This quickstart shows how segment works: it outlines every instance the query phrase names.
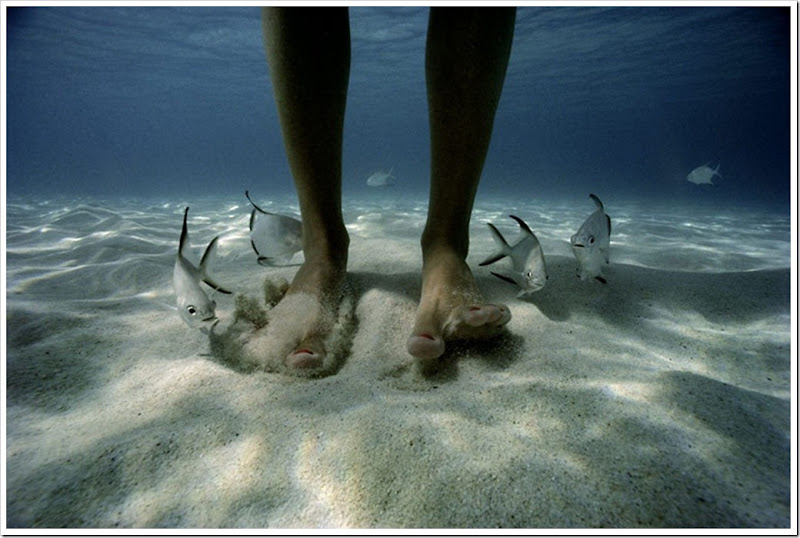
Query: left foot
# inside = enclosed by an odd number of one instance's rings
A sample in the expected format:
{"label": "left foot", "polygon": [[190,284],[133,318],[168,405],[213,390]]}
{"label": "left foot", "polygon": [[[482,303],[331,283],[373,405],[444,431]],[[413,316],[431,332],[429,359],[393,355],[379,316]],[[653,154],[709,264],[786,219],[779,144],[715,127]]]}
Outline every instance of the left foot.
{"label": "left foot", "polygon": [[493,337],[500,333],[512,317],[507,306],[500,304],[487,304],[478,290],[472,274],[465,262],[456,253],[444,251],[426,256],[423,271],[422,295],[416,316],[414,330],[407,342],[407,348],[410,354],[419,359],[428,360],[437,358],[445,353],[445,341],[462,340],[479,340]]}
{"label": "left foot", "polygon": [[345,287],[346,252],[336,260],[318,258],[304,262],[284,296],[269,313],[269,323],[254,334],[243,348],[250,361],[269,370],[282,369],[281,365],[291,372],[318,370],[324,366],[329,351],[326,347],[326,340],[346,336],[334,334]]}

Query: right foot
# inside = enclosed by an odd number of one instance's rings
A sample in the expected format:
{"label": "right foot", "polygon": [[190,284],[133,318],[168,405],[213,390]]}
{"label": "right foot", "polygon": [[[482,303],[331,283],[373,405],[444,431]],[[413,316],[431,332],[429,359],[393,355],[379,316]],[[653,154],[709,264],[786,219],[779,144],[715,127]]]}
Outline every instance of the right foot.
{"label": "right foot", "polygon": [[456,340],[483,340],[497,336],[512,317],[506,305],[487,303],[480,294],[471,271],[459,255],[446,251],[427,255],[423,268],[423,282],[420,302],[413,331],[407,342],[407,349],[411,355],[423,361],[429,361],[437,358],[445,353],[445,341]]}

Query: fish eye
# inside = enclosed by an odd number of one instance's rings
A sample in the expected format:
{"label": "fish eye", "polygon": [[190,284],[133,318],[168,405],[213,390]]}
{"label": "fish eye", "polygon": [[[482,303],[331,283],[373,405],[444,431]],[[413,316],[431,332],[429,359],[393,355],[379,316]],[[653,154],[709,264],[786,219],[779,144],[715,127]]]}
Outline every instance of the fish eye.
{"label": "fish eye", "polygon": [[195,316],[197,313],[197,308],[192,305],[190,305],[186,307],[186,311],[192,316]]}
{"label": "fish eye", "polygon": [[594,236],[589,236],[589,243],[592,244],[593,244],[595,240]]}

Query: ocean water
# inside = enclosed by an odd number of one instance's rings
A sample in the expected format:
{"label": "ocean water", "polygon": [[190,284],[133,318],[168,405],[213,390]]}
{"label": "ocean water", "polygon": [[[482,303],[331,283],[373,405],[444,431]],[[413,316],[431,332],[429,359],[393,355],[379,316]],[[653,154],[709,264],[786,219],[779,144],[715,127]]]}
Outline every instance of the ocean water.
{"label": "ocean water", "polygon": [[[426,219],[429,157],[424,71],[427,7],[350,7],[352,58],[343,154],[343,214],[351,239],[350,267],[357,291],[352,351],[335,375],[312,381],[232,368],[210,350],[208,336],[183,324],[175,307],[172,272],[186,206],[193,262],[219,236],[211,274],[234,293],[257,296],[265,276],[291,278],[303,255],[280,267],[258,266],[249,239],[250,195],[265,210],[299,217],[261,42],[259,12],[254,7],[13,7],[4,12],[7,43],[7,165],[3,171],[6,415],[9,527],[153,527],[632,526],[779,527],[789,525],[792,380],[792,276],[795,206],[791,160],[790,51],[796,4],[768,7],[738,6],[555,8],[534,4],[519,7],[511,60],[470,227],[469,265],[488,300],[505,302],[512,309],[511,336],[497,349],[468,350],[432,379],[414,377],[405,346],[419,292],[420,238]],[[525,298],[489,273],[507,263],[478,267],[496,249],[487,222],[513,242],[519,230],[509,214],[525,220],[541,242],[551,278],[543,290]],[[609,283],[581,282],[568,239],[595,208],[588,194],[600,196],[612,221]],[[703,164],[721,168],[713,186],[691,184],[686,175]],[[209,291],[223,323],[233,319],[236,298]],[[383,189],[366,186],[370,173],[392,169],[397,182]]]}
{"label": "ocean water", "polygon": [[[791,3],[776,6],[616,7],[553,7],[537,4],[519,6],[512,49],[481,189],[513,196],[564,198],[595,191],[615,198],[646,197],[665,203],[692,203],[699,197],[728,202],[769,203],[788,208],[790,181]],[[19,7],[7,12],[7,183],[10,194],[130,196],[231,196],[263,184],[264,195],[292,190],[263,48],[259,10],[255,7],[130,7],[113,5],[98,7]],[[428,7],[352,7],[350,11],[351,63],[344,136],[343,173],[344,191],[358,193],[372,172],[391,169],[404,193],[425,194],[430,163],[424,62]],[[717,189],[699,188],[685,180],[691,169],[708,163],[721,166]]]}
{"label": "ocean water", "polygon": [[[681,269],[746,270],[761,267],[767,258],[779,259],[757,214],[788,218],[791,202],[789,98],[791,5],[764,7],[554,7],[532,4],[518,7],[513,46],[472,226],[488,220],[512,228],[508,213],[516,210],[539,234],[548,252],[568,256],[565,244],[580,215],[593,209],[586,197],[593,191],[613,208],[615,259],[636,264],[661,263]],[[45,201],[109,198],[109,211],[121,211],[129,198],[181,204],[180,200],[224,200],[232,206],[246,207],[239,194],[248,189],[260,199],[297,211],[262,45],[259,9],[252,7],[129,7],[112,5],[96,7],[13,7],[6,12],[8,63],[6,185],[9,203],[19,199]],[[402,206],[405,220],[394,232],[418,235],[424,217],[430,164],[424,65],[427,7],[350,7],[351,57],[342,169],[345,204],[354,204]],[[720,168],[713,187],[686,181],[690,170],[705,164]],[[386,192],[366,188],[366,178],[377,170],[391,170],[397,181]],[[76,225],[72,238],[86,246],[88,238],[111,241],[115,235],[96,236]],[[355,233],[374,218],[366,209],[348,224]],[[661,225],[679,221],[687,225],[653,239]],[[219,221],[219,206],[208,216],[199,205],[191,215]],[[473,229],[473,252],[488,235]],[[9,229],[15,225],[17,206],[9,206]],[[742,234],[750,238],[746,247],[735,246]],[[246,240],[234,233],[223,245]],[[706,256],[685,257],[694,248]],[[543,208],[564,213],[542,215]],[[730,231],[720,222],[728,214]]]}

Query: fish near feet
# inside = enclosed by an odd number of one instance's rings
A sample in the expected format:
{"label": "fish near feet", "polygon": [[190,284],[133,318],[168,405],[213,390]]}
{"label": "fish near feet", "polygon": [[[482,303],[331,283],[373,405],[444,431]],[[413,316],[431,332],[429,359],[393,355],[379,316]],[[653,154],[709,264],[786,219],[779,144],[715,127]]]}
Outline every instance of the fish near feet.
{"label": "fish near feet", "polygon": [[519,224],[521,233],[518,241],[512,247],[492,223],[487,223],[498,250],[478,265],[483,266],[492,264],[508,256],[511,262],[511,274],[505,274],[492,271],[492,275],[517,287],[519,297],[538,291],[544,287],[548,278],[542,248],[538,239],[526,223],[516,215],[508,215]]}
{"label": "fish near feet", "polygon": [[249,192],[245,190],[245,195],[253,206],[249,223],[251,245],[257,257],[258,263],[263,266],[284,265],[290,263],[293,256],[302,250],[302,222],[295,218],[268,212],[259,207],[249,196]]}
{"label": "fish near feet", "polygon": [[215,314],[216,302],[210,298],[200,284],[204,283],[220,293],[231,294],[231,292],[215,282],[208,273],[208,266],[215,253],[218,237],[215,237],[210,241],[198,267],[191,263],[187,257],[190,248],[187,222],[189,207],[185,207],[182,228],[173,273],[173,288],[176,294],[178,311],[181,317],[190,327],[197,328],[206,333],[212,330],[219,321]]}

